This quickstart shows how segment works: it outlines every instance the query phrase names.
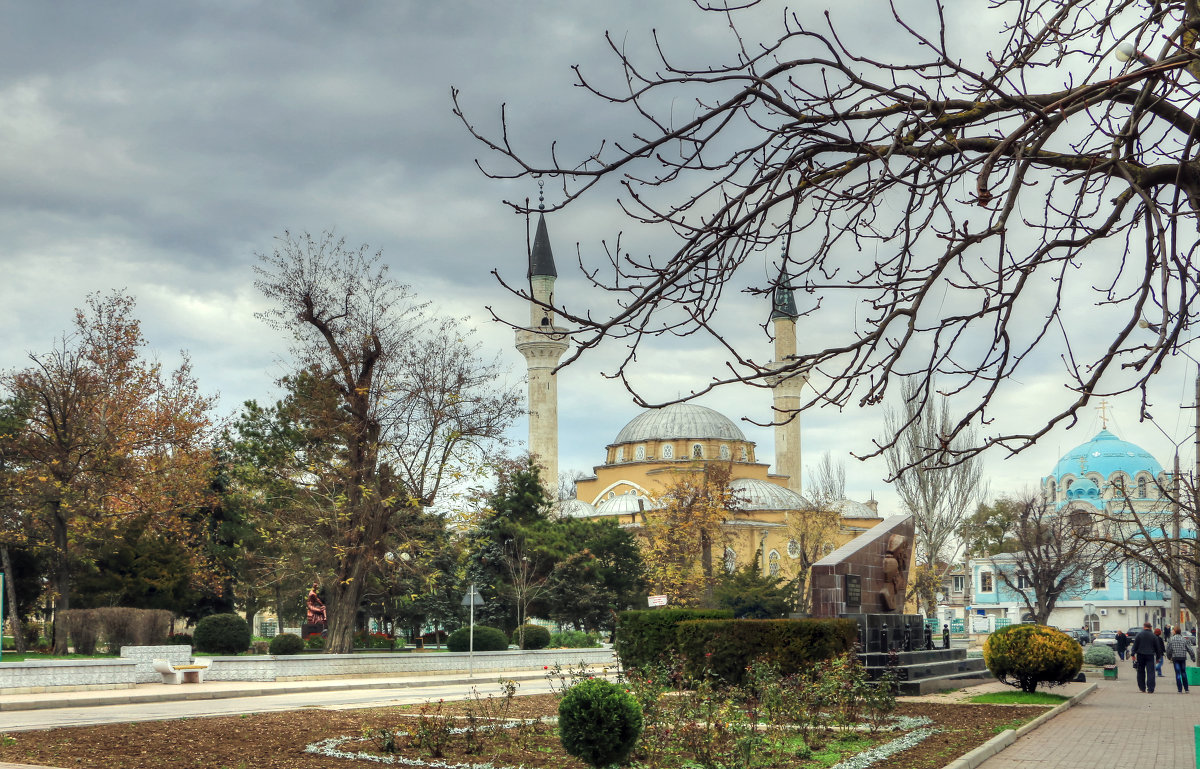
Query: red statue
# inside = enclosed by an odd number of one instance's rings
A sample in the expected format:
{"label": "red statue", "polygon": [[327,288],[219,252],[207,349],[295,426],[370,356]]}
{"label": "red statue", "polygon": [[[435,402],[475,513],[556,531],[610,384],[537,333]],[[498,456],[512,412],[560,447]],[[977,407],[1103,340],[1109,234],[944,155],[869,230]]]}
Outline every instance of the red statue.
{"label": "red statue", "polygon": [[884,584],[879,592],[884,611],[895,611],[902,610],[905,597],[905,592],[909,553],[908,540],[903,535],[893,534],[888,539],[886,545],[886,552],[883,559],[884,575]]}
{"label": "red statue", "polygon": [[318,595],[317,590],[319,584],[315,581],[306,599],[307,611],[307,623],[325,625],[327,620],[326,609],[325,605]]}

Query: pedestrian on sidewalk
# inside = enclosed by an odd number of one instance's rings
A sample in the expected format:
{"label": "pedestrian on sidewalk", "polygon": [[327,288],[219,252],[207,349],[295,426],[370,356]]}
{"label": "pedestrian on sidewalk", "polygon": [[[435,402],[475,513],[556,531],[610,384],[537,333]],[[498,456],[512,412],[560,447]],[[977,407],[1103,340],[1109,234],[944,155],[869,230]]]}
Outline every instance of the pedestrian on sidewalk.
{"label": "pedestrian on sidewalk", "polygon": [[1126,656],[1126,651],[1129,645],[1130,641],[1129,637],[1121,630],[1116,630],[1116,637],[1115,650],[1120,660],[1125,660]]}
{"label": "pedestrian on sidewalk", "polygon": [[1177,689],[1180,693],[1189,692],[1186,670],[1186,665],[1189,657],[1195,663],[1195,656],[1185,637],[1180,634],[1180,629],[1177,625],[1166,644],[1166,656],[1172,660],[1175,672]]}
{"label": "pedestrian on sidewalk", "polygon": [[1154,631],[1157,650],[1156,657],[1156,671],[1157,677],[1163,677],[1162,667],[1165,653],[1165,644],[1162,637],[1162,632],[1160,628],[1155,628]]}
{"label": "pedestrian on sidewalk", "polygon": [[1156,681],[1154,670],[1154,661],[1158,651],[1158,639],[1153,633],[1151,623],[1145,622],[1142,630],[1135,637],[1130,650],[1137,672],[1137,681],[1139,690],[1144,693],[1154,693]]}

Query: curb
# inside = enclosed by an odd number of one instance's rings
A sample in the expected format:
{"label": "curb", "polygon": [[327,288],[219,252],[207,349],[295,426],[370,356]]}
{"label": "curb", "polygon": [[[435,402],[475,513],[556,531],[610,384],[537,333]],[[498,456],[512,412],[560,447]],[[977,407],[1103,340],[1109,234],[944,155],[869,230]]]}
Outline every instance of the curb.
{"label": "curb", "polygon": [[946,765],[943,769],[975,769],[988,759],[999,753],[1017,740],[1075,705],[1098,688],[1098,683],[1092,683],[1076,695],[1026,724],[1015,730],[1005,730],[983,744]]}
{"label": "curb", "polygon": [[[266,682],[245,688],[210,691],[184,691],[164,693],[123,693],[74,699],[47,699],[23,701],[0,701],[0,712],[5,712],[185,701],[227,699],[315,692],[378,689],[401,689],[442,685],[457,685],[488,682],[492,680],[466,676],[442,677],[431,675],[425,678],[414,677],[401,680],[359,680],[351,682],[344,679],[330,679],[327,683],[291,685],[285,682],[273,683]],[[518,681],[545,679],[545,671],[532,672],[508,671],[509,675],[502,677]]]}

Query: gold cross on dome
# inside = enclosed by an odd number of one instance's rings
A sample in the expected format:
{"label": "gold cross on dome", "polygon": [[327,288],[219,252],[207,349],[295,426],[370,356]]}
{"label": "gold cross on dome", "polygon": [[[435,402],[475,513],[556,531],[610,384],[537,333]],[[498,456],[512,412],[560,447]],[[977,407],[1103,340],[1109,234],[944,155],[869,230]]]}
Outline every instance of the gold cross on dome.
{"label": "gold cross on dome", "polygon": [[1108,417],[1106,412],[1111,407],[1108,401],[1103,398],[1095,409],[1100,412],[1100,418],[1102,422],[1102,429],[1107,429],[1107,423]]}

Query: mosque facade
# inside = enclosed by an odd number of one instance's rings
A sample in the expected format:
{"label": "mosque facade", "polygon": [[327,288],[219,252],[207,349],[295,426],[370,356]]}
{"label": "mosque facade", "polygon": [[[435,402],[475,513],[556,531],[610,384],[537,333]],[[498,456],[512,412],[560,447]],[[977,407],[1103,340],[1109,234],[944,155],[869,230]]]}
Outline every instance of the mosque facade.
{"label": "mosque facade", "polygon": [[[659,506],[659,495],[685,473],[701,471],[709,462],[728,466],[736,505],[724,525],[727,543],[722,560],[728,572],[752,562],[765,575],[794,577],[799,553],[788,533],[788,514],[811,507],[802,495],[801,422],[795,412],[808,377],[803,373],[782,371],[771,379],[772,400],[770,416],[775,423],[775,472],[757,456],[757,448],[728,417],[697,403],[678,403],[636,414],[603,450],[603,462],[594,467],[592,475],[576,481],[576,498],[559,502],[559,515],[586,518],[608,518],[636,530]],[[551,490],[557,488],[557,388],[553,369],[567,348],[565,330],[557,328],[551,308],[556,272],[544,217],[540,214],[529,261],[530,296],[530,327],[516,331],[517,346],[529,364],[529,450]],[[779,289],[774,294],[771,318],[775,338],[774,367],[781,368],[796,352],[796,309],[791,290]],[[842,499],[837,505],[841,524],[824,548],[831,551],[882,521],[874,501],[864,504]]]}
{"label": "mosque facade", "polygon": [[[1105,427],[1091,439],[1063,455],[1039,484],[1043,499],[1055,512],[1087,525],[1104,525],[1105,515],[1134,512],[1154,530],[1163,530],[1165,521],[1170,519],[1170,501],[1161,492],[1171,480],[1159,462],[1146,449],[1121,439]],[[1149,621],[1159,626],[1167,619],[1169,600],[1165,587],[1151,571],[1137,562],[1110,562],[1094,569],[1088,584],[1059,600],[1050,618],[1050,625],[1066,628],[1085,628],[1092,630],[1127,630]],[[1007,587],[995,572],[1015,568],[1012,556],[1003,555],[973,560],[969,566],[973,587],[973,613],[1019,622],[1027,618],[1027,611],[1019,594]]]}

